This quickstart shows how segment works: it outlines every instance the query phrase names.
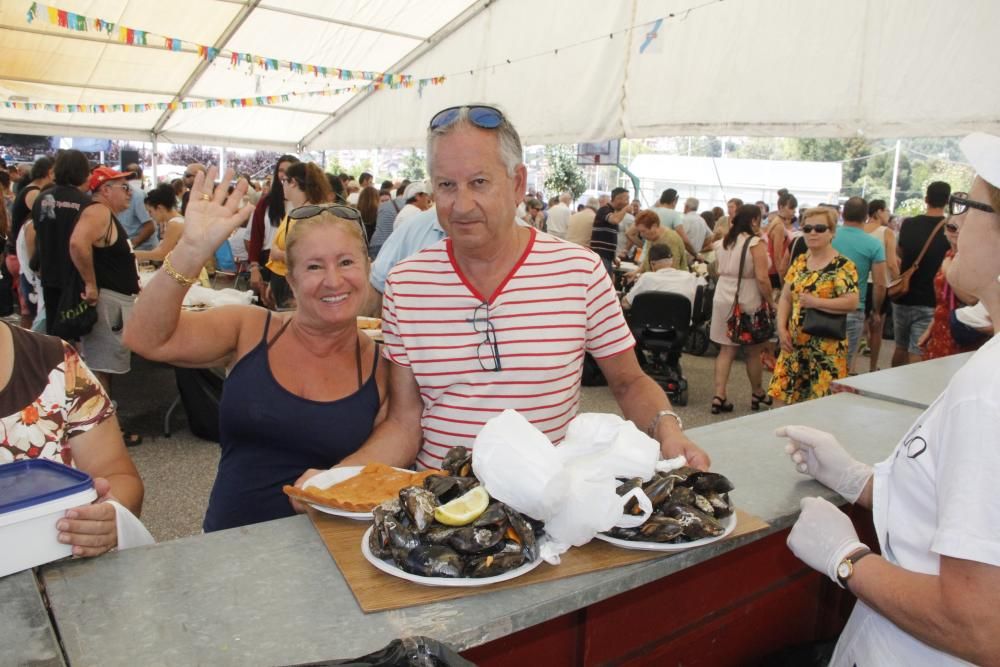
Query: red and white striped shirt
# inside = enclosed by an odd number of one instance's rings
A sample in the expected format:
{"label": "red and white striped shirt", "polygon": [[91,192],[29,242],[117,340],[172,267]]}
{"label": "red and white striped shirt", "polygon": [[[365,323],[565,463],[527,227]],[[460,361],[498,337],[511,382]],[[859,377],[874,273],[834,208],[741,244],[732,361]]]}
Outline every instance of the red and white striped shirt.
{"label": "red and white striped shirt", "polygon": [[[506,279],[489,300],[478,293],[463,276],[453,256],[450,239],[445,239],[396,265],[387,278],[383,304],[384,356],[413,371],[424,405],[422,420],[423,445],[417,457],[418,468],[436,468],[452,446],[470,446],[486,421],[508,408],[517,410],[556,443],[561,441],[579,406],[584,351],[599,359],[628,351],[635,345],[608,275],[596,253],[532,229],[528,246]],[[487,302],[489,322],[495,332],[501,370],[493,371],[493,351],[486,335]]]}

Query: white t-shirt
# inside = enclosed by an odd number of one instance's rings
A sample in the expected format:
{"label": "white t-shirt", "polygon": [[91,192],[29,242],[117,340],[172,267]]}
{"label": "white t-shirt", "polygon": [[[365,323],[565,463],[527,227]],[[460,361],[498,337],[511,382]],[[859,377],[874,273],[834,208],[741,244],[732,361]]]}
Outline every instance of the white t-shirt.
{"label": "white t-shirt", "polygon": [[616,253],[620,255],[624,253],[628,243],[627,233],[634,223],[635,217],[627,212],[618,226],[618,231]]}
{"label": "white t-shirt", "polygon": [[[582,367],[586,351],[599,360],[628,350],[635,346],[607,271],[595,253],[531,228],[532,241],[509,275],[493,295],[480,295],[470,286],[450,254],[448,238],[396,264],[386,279],[383,306],[384,357],[413,371],[423,403],[421,422],[423,441],[415,462],[420,469],[436,468],[453,445],[471,446],[485,422],[508,408],[518,410],[554,443],[561,441],[580,404]],[[501,369],[495,372],[491,340],[495,340]]]}
{"label": "white t-shirt", "polygon": [[708,227],[704,219],[696,212],[693,211],[683,214],[683,226],[686,234],[692,246],[697,252],[701,252],[704,245],[705,240],[711,232]]}
{"label": "white t-shirt", "polygon": [[[939,575],[941,555],[1000,567],[1000,504],[997,500],[997,480],[1000,473],[1000,373],[1000,336],[994,336],[955,374],[946,389],[917,420],[889,458],[875,466],[873,516],[882,554],[888,561],[913,572]],[[927,645],[898,628],[888,620],[859,601],[840,640],[831,665],[962,665],[969,664]]]}
{"label": "white t-shirt", "polygon": [[571,213],[570,209],[564,204],[560,203],[548,209],[547,230],[548,233],[559,238],[564,239],[565,237]]}
{"label": "white t-shirt", "polygon": [[688,298],[693,305],[698,284],[704,284],[704,279],[700,278],[689,272],[671,268],[667,268],[641,274],[633,287],[625,297],[625,301],[630,304],[640,294],[647,292],[663,292],[680,294]]}
{"label": "white t-shirt", "polygon": [[421,212],[420,208],[412,204],[407,204],[400,210],[395,219],[392,228],[397,229],[410,218]]}
{"label": "white t-shirt", "polygon": [[357,206],[359,198],[360,192],[356,191],[348,194],[346,198],[347,203],[353,206]]}

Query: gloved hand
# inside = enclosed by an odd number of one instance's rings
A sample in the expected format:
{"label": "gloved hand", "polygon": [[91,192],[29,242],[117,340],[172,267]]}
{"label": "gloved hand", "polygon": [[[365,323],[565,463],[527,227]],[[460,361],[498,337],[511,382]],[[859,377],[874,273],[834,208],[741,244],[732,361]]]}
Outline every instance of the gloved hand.
{"label": "gloved hand", "polygon": [[821,498],[806,497],[800,502],[801,512],[787,539],[787,544],[794,555],[816,570],[827,575],[840,586],[836,570],[841,561],[853,552],[865,545],[859,540],[851,520],[837,507],[828,501]]}
{"label": "gloved hand", "polygon": [[806,426],[792,425],[776,429],[775,435],[779,437],[787,437],[790,441],[785,448],[800,473],[808,474],[852,503],[856,502],[873,473],[872,467],[853,459],[831,434]]}

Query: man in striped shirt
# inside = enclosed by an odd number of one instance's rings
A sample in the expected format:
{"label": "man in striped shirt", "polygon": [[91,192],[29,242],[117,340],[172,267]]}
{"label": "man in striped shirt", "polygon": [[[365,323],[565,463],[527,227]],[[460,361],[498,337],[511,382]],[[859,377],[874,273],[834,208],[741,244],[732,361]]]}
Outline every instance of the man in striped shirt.
{"label": "man in striped shirt", "polygon": [[343,461],[344,465],[376,461],[435,469],[453,445],[471,446],[484,423],[507,408],[516,409],[556,444],[561,441],[579,408],[582,367],[585,351],[595,357],[626,417],[658,439],[664,456],[686,455],[692,465],[707,469],[709,457],[686,437],[661,388],[640,370],[633,349],[635,342],[625,322],[607,271],[593,252],[513,221],[517,205],[523,199],[527,175],[518,134],[498,109],[482,106],[448,108],[435,116],[429,129],[427,159],[439,221],[448,237],[395,265],[385,283],[383,314],[384,355],[390,362],[390,407],[386,418],[359,451]]}

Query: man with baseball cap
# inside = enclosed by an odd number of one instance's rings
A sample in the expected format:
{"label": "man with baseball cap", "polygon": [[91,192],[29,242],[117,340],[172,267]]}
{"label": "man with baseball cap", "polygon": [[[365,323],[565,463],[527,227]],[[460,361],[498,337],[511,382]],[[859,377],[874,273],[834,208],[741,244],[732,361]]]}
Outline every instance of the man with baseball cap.
{"label": "man with baseball cap", "polygon": [[422,181],[416,181],[408,185],[404,193],[404,198],[407,204],[399,212],[394,221],[394,229],[397,229],[411,217],[422,211],[428,210],[432,204],[429,189],[426,182]]}
{"label": "man with baseball cap", "polygon": [[128,174],[106,167],[98,167],[91,174],[87,183],[91,193],[91,202],[83,207],[70,239],[69,248],[72,261],[84,283],[84,300],[97,307],[97,321],[91,332],[83,337],[81,351],[84,359],[110,393],[111,389],[111,375],[127,373],[130,369],[130,351],[122,344],[121,333],[139,289],[136,263],[126,231],[115,215],[129,208],[132,192],[126,180]]}

